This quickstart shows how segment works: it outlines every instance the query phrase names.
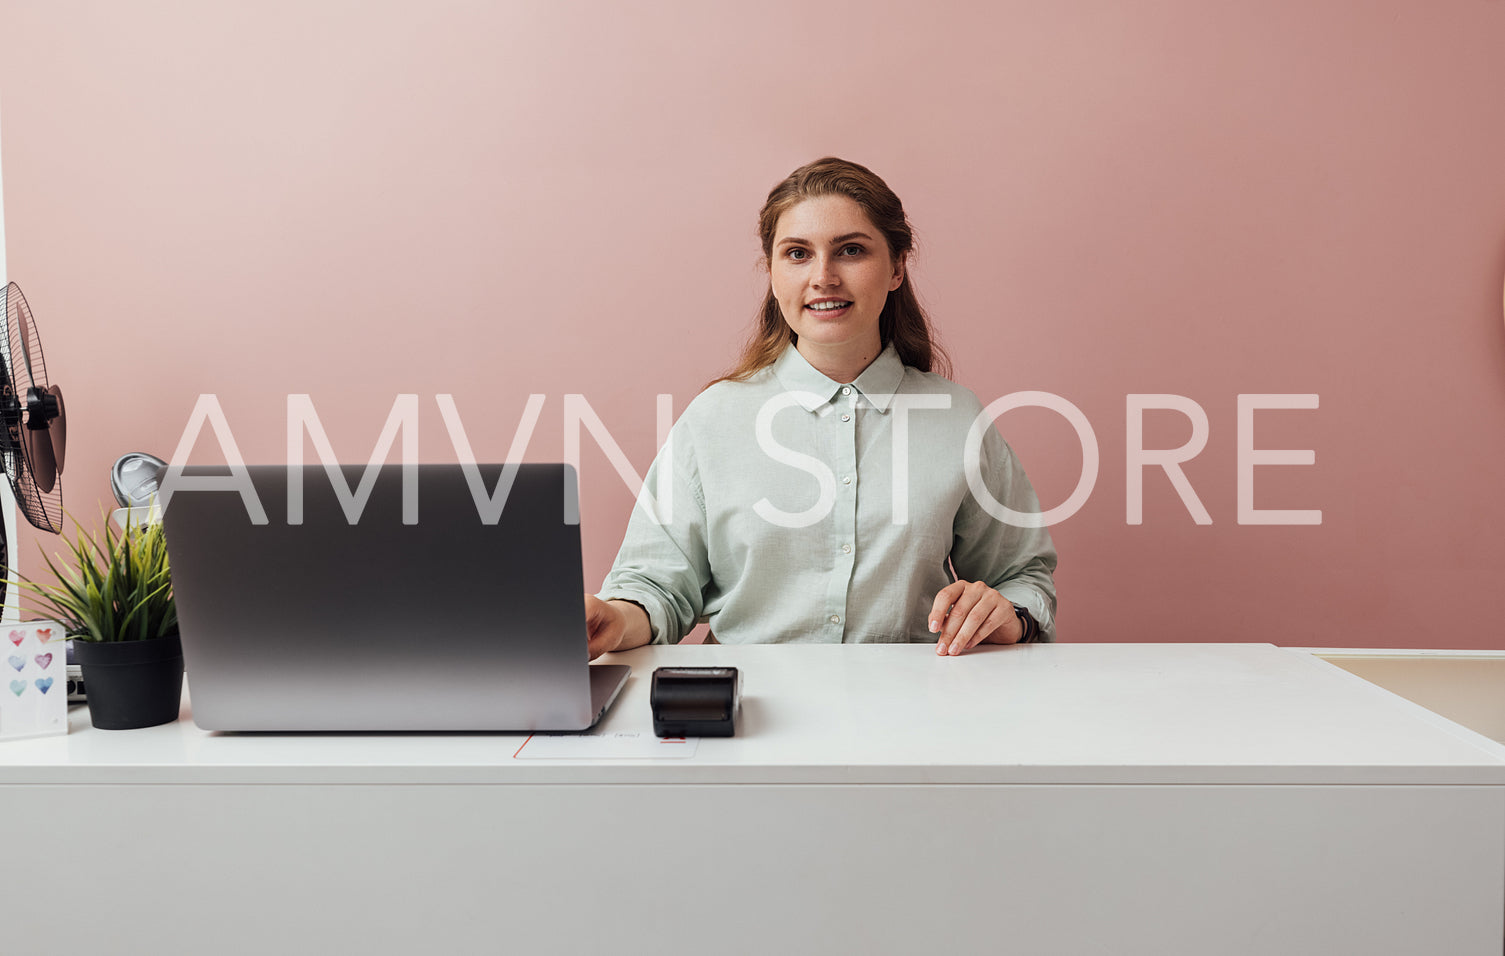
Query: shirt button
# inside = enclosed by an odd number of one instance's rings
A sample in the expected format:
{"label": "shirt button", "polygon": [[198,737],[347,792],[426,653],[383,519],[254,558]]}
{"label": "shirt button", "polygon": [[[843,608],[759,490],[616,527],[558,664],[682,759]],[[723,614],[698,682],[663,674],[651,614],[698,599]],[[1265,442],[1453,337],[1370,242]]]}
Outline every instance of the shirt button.
{"label": "shirt button", "polygon": [[840,619],[839,615],[831,615],[829,618],[830,623],[835,624],[840,624]]}
{"label": "shirt button", "polygon": [[852,549],[850,545],[845,544],[841,546],[841,551],[845,554],[850,554]]}
{"label": "shirt button", "polygon": [[844,476],[842,480],[843,484],[849,485],[851,482],[851,476]]}
{"label": "shirt button", "polygon": [[841,422],[850,422],[850,416],[844,413],[841,417]]}
{"label": "shirt button", "polygon": [[842,387],[842,395],[851,395],[851,387]]}

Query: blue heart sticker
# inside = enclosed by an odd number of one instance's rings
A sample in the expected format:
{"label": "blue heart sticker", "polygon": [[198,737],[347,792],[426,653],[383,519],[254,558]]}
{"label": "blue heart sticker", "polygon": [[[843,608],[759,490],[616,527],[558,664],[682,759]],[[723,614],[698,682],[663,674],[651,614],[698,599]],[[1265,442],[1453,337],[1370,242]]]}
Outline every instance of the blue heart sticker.
{"label": "blue heart sticker", "polygon": [[35,686],[44,694],[54,685],[54,678],[50,677],[36,679],[34,682]]}
{"label": "blue heart sticker", "polygon": [[18,655],[11,655],[8,659],[8,663],[18,672],[23,669],[26,663],[25,658]]}

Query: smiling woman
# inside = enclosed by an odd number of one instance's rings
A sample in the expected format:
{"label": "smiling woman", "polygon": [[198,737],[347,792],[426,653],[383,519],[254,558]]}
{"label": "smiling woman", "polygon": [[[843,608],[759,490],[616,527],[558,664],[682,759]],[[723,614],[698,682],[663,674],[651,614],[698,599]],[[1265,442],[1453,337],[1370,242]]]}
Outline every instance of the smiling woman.
{"label": "smiling woman", "polygon": [[[754,333],[733,370],[707,387],[686,410],[649,472],[644,487],[671,490],[667,499],[640,498],[616,562],[598,596],[586,596],[591,656],[654,642],[675,642],[703,619],[722,643],[876,643],[936,641],[937,654],[956,655],[977,644],[1054,639],[1056,552],[1041,522],[1039,502],[1014,453],[991,426],[978,442],[971,430],[983,409],[974,394],[938,373],[947,366],[906,274],[914,238],[901,202],[877,175],[857,164],[829,157],[799,168],[771,191],[758,220],[769,285]],[[1015,523],[996,519],[979,499],[979,492],[1025,519]],[[968,482],[973,455],[981,487]]]}

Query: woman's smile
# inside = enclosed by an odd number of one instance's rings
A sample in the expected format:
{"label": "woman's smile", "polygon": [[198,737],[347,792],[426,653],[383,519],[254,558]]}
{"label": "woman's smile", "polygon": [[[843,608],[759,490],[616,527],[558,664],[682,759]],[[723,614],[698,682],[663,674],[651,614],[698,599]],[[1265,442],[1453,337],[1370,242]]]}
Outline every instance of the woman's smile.
{"label": "woman's smile", "polygon": [[853,304],[850,300],[836,299],[820,299],[806,305],[805,309],[824,319],[833,319],[845,315]]}

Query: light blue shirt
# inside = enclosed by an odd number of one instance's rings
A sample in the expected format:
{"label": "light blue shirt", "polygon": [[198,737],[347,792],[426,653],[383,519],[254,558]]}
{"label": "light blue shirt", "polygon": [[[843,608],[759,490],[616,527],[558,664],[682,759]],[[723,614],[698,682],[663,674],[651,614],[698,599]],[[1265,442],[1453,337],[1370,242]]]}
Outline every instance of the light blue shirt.
{"label": "light blue shirt", "polygon": [[[1044,641],[1054,640],[1056,551],[1047,531],[1002,509],[1037,517],[1040,505],[1022,467],[970,391],[940,376],[904,366],[890,346],[852,383],[838,383],[817,371],[791,345],[773,365],[742,382],[719,382],[689,404],[649,471],[614,565],[598,596],[636,601],[648,612],[655,643],[676,642],[702,619],[721,643],[935,642],[927,621],[936,593],[957,577],[984,581],[1036,618]],[[966,454],[974,422],[972,470],[979,492],[968,482]]]}

